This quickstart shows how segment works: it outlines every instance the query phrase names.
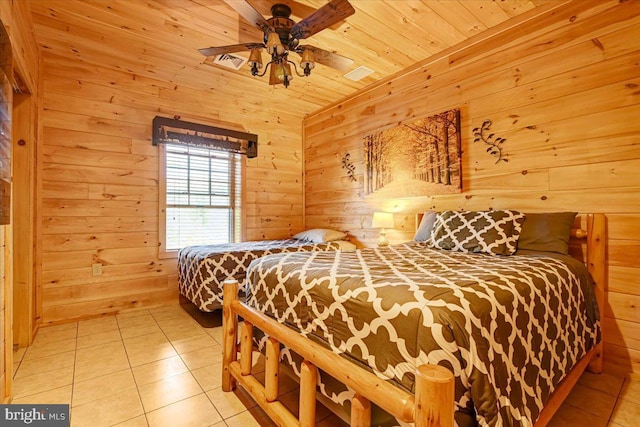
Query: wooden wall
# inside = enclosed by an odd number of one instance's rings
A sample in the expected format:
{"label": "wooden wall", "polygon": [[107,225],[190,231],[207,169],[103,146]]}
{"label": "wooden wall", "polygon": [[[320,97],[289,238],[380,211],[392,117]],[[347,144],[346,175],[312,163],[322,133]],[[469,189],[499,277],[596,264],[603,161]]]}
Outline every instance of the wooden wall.
{"label": "wooden wall", "polygon": [[[246,239],[285,238],[302,228],[302,148],[300,134],[301,113],[284,114],[272,112],[267,108],[245,109],[235,104],[237,100],[217,97],[214,89],[200,90],[48,54],[44,61],[44,111],[42,261],[43,313],[45,322],[56,322],[111,313],[130,308],[177,301],[177,280],[176,259],[158,259],[158,148],[151,145],[151,123],[154,116],[175,117],[259,134],[258,157],[247,161]],[[104,264],[102,276],[92,276],[92,263]],[[255,84],[266,85],[262,80]]]}
{"label": "wooden wall", "polygon": [[[6,28],[12,46],[15,86],[32,94],[36,99],[38,95],[40,53],[33,32],[33,25],[29,4],[24,1],[18,1],[0,0],[0,21]],[[0,402],[6,403],[10,399],[12,368],[13,324],[13,270],[12,266],[14,258],[13,249],[13,239],[20,239],[20,235],[14,236],[13,227],[16,218],[11,218],[12,225],[0,226],[0,374]],[[22,194],[13,187],[12,202],[21,201],[32,198],[34,194],[28,195]],[[37,121],[31,124],[31,130],[34,137],[37,132]],[[28,144],[35,144],[36,140],[29,140]],[[32,269],[28,264],[25,268]],[[36,227],[32,222],[31,226]]]}
{"label": "wooden wall", "polygon": [[[488,36],[479,36],[305,118],[303,129],[305,141],[305,221],[307,227],[330,225],[349,232],[362,246],[375,243],[378,232],[370,228],[373,210],[395,211],[396,228],[387,234],[395,243],[413,238],[415,212],[422,210],[513,208],[527,212],[573,210],[608,214],[608,299],[605,323],[605,361],[608,372],[640,375],[640,185],[640,61],[640,2],[574,2],[556,11],[530,19],[517,19],[492,29]],[[461,194],[385,200],[363,193],[363,136],[398,124],[453,108],[461,108],[463,190]],[[497,164],[481,142],[473,142],[472,129],[487,119],[493,120],[492,132],[505,139],[504,151],[510,161]],[[340,160],[348,152],[354,162],[357,182],[350,182]]]}

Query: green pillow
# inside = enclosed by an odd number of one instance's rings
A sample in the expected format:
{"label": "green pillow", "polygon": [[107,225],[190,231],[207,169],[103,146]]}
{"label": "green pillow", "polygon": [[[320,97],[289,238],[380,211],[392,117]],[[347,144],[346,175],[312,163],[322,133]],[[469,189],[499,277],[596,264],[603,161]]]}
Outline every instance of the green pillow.
{"label": "green pillow", "polygon": [[559,253],[564,254],[568,254],[570,233],[574,223],[577,212],[559,212],[555,213],[527,213],[522,228],[518,242],[518,250],[527,250]]}

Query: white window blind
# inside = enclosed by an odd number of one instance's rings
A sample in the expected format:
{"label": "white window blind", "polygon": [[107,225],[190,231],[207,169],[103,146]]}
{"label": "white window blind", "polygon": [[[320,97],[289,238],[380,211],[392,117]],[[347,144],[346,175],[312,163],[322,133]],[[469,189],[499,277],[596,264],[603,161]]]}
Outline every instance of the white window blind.
{"label": "white window blind", "polygon": [[219,149],[167,143],[165,147],[166,187],[166,249],[170,251],[179,249],[185,246],[232,242],[240,240],[241,172],[241,163],[239,154]]}

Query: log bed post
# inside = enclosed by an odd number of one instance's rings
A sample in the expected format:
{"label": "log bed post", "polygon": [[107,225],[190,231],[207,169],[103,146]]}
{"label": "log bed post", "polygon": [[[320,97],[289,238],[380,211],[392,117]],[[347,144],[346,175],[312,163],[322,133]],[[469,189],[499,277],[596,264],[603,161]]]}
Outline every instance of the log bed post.
{"label": "log bed post", "polygon": [[451,371],[442,366],[436,365],[425,364],[418,367],[415,380],[415,427],[453,427],[454,423],[455,402],[454,395],[454,377]]}
{"label": "log bed post", "polygon": [[[595,294],[599,309],[600,319],[601,337],[604,337],[604,311],[606,304],[607,281],[606,260],[606,220],[604,214],[593,214],[587,216],[587,267],[595,283]],[[596,345],[594,354],[588,366],[588,371],[596,373],[602,373],[603,369],[603,344],[604,338]]]}
{"label": "log bed post", "polygon": [[241,337],[240,358],[241,374],[244,376],[251,374],[252,364],[253,338],[253,327],[248,321],[244,321],[241,326]]}
{"label": "log bed post", "polygon": [[278,396],[279,380],[278,376],[279,368],[280,343],[272,337],[269,337],[266,343],[266,347],[265,354],[266,352],[265,369],[265,394],[267,402],[272,402],[276,400]]}
{"label": "log bed post", "polygon": [[371,426],[371,405],[370,401],[363,396],[356,392],[351,400],[351,404],[350,427],[367,427]]}
{"label": "log bed post", "polygon": [[315,427],[316,402],[316,392],[318,373],[317,367],[305,359],[301,365],[300,385],[299,408],[299,417],[300,427]]}
{"label": "log bed post", "polygon": [[237,314],[231,308],[232,302],[238,300],[238,282],[234,280],[229,280],[224,282],[223,287],[223,358],[222,385],[222,390],[226,392],[234,390],[236,385],[234,377],[231,374],[230,367],[231,363],[237,360],[237,340],[238,318]]}

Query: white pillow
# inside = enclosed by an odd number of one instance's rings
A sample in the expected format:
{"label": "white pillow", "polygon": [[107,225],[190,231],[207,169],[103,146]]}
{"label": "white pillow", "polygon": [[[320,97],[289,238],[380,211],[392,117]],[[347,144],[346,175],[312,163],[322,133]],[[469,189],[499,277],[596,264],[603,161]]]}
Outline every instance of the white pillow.
{"label": "white pillow", "polygon": [[430,240],[431,235],[434,224],[437,216],[437,212],[431,211],[425,211],[417,230],[413,239],[415,241],[426,241]]}
{"label": "white pillow", "polygon": [[294,235],[293,238],[296,239],[316,243],[331,242],[329,241],[341,240],[345,239],[346,235],[345,233],[336,230],[328,229],[312,229],[301,232]]}

